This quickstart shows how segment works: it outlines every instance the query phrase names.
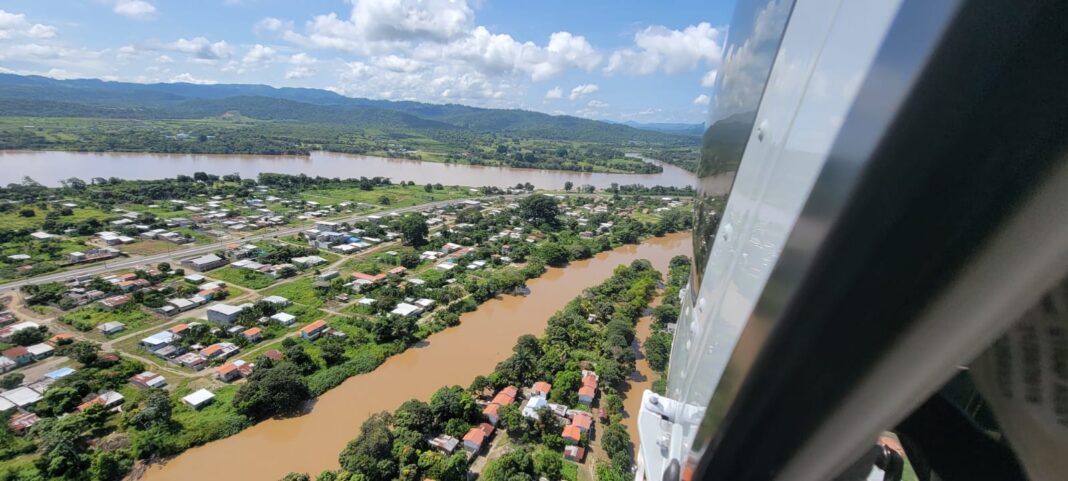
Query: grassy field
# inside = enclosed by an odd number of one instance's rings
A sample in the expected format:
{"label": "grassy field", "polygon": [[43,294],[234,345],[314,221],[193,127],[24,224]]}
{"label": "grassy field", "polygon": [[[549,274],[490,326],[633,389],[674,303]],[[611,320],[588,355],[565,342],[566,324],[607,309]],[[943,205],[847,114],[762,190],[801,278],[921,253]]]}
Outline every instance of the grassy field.
{"label": "grassy field", "polygon": [[163,253],[182,248],[181,246],[167,241],[153,240],[145,240],[123,246],[122,250],[128,253],[136,255],[153,255]]}
{"label": "grassy field", "polygon": [[268,287],[277,280],[265,274],[247,269],[231,267],[224,267],[210,271],[207,275],[209,277],[250,289],[262,289]]}
{"label": "grassy field", "polygon": [[307,277],[270,288],[263,294],[266,296],[276,295],[284,297],[295,303],[302,304],[309,307],[318,308],[324,304],[324,301],[318,298],[313,285],[315,279]]}
{"label": "grassy field", "polygon": [[[52,211],[35,205],[17,207],[9,211],[0,213],[0,225],[8,229],[39,229],[46,219],[47,214]],[[79,223],[91,219],[96,219],[103,220],[116,216],[112,214],[108,214],[98,209],[77,207],[71,209],[72,214],[68,216],[60,216],[59,220],[65,222],[74,222]],[[35,215],[27,217],[21,214],[20,212],[27,209],[32,210]]]}
{"label": "grassy field", "polygon": [[60,316],[59,320],[76,328],[83,331],[88,331],[105,322],[116,321],[126,324],[127,331],[141,328],[148,325],[157,319],[154,315],[150,314],[139,308],[129,308],[112,311],[108,311],[94,305],[88,305]]}

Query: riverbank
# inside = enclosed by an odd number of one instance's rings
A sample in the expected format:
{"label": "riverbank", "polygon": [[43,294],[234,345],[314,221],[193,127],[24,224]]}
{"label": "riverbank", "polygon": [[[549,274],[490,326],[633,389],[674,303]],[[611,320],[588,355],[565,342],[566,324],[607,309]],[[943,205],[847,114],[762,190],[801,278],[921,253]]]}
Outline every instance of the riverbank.
{"label": "riverbank", "polygon": [[590,259],[574,262],[564,268],[551,268],[540,277],[527,283],[531,293],[526,296],[501,296],[485,303],[475,311],[462,315],[460,325],[435,334],[402,353],[391,357],[374,371],[353,377],[318,398],[309,414],[293,418],[267,420],[228,438],[192,449],[174,458],[150,467],[142,478],[151,481],[184,480],[208,476],[271,480],[278,479],[290,471],[317,472],[338,467],[337,454],[371,412],[394,409],[407,399],[428,397],[442,385],[466,385],[476,376],[492,370],[496,363],[508,357],[515,339],[524,334],[540,334],[545,328],[548,318],[581,291],[608,278],[617,265],[642,258],[649,259],[658,270],[666,271],[671,257],[690,254],[691,246],[689,233],[678,233],[650,239],[639,245],[628,245],[598,254]]}

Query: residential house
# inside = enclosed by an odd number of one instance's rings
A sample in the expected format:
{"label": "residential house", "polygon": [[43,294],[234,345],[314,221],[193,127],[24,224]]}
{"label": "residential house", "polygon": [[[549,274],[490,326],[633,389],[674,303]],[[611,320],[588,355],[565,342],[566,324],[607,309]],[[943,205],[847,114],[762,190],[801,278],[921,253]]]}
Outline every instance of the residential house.
{"label": "residential house", "polygon": [[110,409],[124,402],[124,395],[112,390],[111,391],[107,391],[80,405],[76,408],[76,412],[82,412],[94,405],[100,405],[104,407],[104,409]]}
{"label": "residential house", "polygon": [[208,308],[207,311],[207,320],[221,324],[230,324],[234,322],[239,314],[243,311],[244,307],[242,306],[236,306],[220,303]]}
{"label": "residential house", "polygon": [[428,444],[434,449],[447,455],[451,455],[455,451],[459,444],[459,440],[456,438],[446,434],[442,434],[428,441]]}
{"label": "residential house", "polygon": [[572,444],[579,444],[581,441],[581,430],[577,426],[569,425],[564,427],[561,435],[565,442]]}
{"label": "residential house", "polygon": [[16,346],[3,351],[0,355],[14,362],[18,366],[20,366],[34,362],[34,357],[26,347]]}
{"label": "residential house", "polygon": [[149,371],[145,371],[130,378],[130,382],[136,386],[144,388],[161,388],[167,384],[166,379],[160,375]]}
{"label": "residential house", "polygon": [[227,382],[231,382],[242,377],[240,366],[234,363],[226,363],[216,368],[216,376],[220,381]]}
{"label": "residential house", "polygon": [[210,345],[199,351],[199,354],[208,360],[219,359],[224,359],[229,357],[238,352],[239,348],[234,344],[227,342],[223,342]]}
{"label": "residential house", "polygon": [[121,331],[125,329],[125,324],[121,322],[115,321],[110,321],[102,324],[98,326],[98,330],[100,330],[103,334],[108,335],[114,334]]}
{"label": "residential house", "polygon": [[400,302],[391,312],[391,314],[402,316],[404,317],[417,315],[424,311],[423,309],[417,306],[403,302]]}
{"label": "residential house", "polygon": [[141,340],[141,345],[150,351],[155,352],[163,348],[171,345],[177,338],[171,331],[161,331]]}
{"label": "residential house", "polygon": [[587,433],[593,425],[593,418],[589,413],[575,411],[572,416],[570,424],[575,426],[583,433]]}
{"label": "residential house", "polygon": [[36,414],[28,412],[18,412],[11,417],[8,424],[11,431],[18,435],[23,435],[36,423],[41,419]]}
{"label": "residential house", "polygon": [[284,312],[280,312],[270,316],[270,319],[275,321],[284,326],[290,326],[296,322],[296,316]]}
{"label": "residential house", "polygon": [[19,387],[4,392],[0,392],[0,397],[20,408],[26,408],[43,399],[43,395],[35,390],[28,387]]}
{"label": "residential house", "polygon": [[495,430],[495,427],[487,423],[483,423],[470,429],[463,439],[463,446],[466,451],[473,455],[480,452],[485,443]]}
{"label": "residential house", "polygon": [[194,409],[199,409],[212,402],[215,396],[209,391],[205,389],[201,389],[193,393],[182,398],[182,401],[187,405]]}
{"label": "residential house", "polygon": [[8,326],[0,329],[0,341],[8,342],[12,336],[19,331],[26,329],[39,329],[40,326],[36,323],[29,321],[25,321],[14,324]]}
{"label": "residential house", "polygon": [[578,402],[587,405],[591,405],[593,401],[596,396],[596,389],[588,386],[584,386],[578,389]]}
{"label": "residential house", "polygon": [[198,371],[207,365],[207,360],[200,354],[196,352],[190,352],[180,356],[175,359],[175,362],[184,367]]}
{"label": "residential house", "polygon": [[314,266],[325,263],[326,261],[325,259],[319,256],[311,255],[312,256],[296,257],[292,258],[290,262],[303,268],[315,267]]}
{"label": "residential house", "polygon": [[521,412],[524,417],[536,420],[540,418],[539,410],[547,407],[548,404],[546,398],[542,396],[536,396],[529,398],[523,407]]}
{"label": "residential house", "polygon": [[132,296],[128,294],[124,294],[106,298],[97,302],[106,310],[113,310],[122,306],[123,306],[132,301]]}
{"label": "residential house", "polygon": [[243,331],[241,334],[244,338],[250,342],[254,343],[260,341],[262,337],[262,330],[258,327],[254,327]]}
{"label": "residential house", "polygon": [[568,460],[579,463],[582,463],[585,455],[585,448],[578,446],[573,445],[569,445],[564,447],[563,452],[563,457]]}
{"label": "residential house", "polygon": [[274,295],[263,298],[262,301],[272,304],[278,307],[284,307],[288,306],[291,302],[286,298],[281,296]]}
{"label": "residential house", "polygon": [[[0,356],[0,373],[5,373],[18,367],[15,362],[5,357]],[[0,408],[0,411],[5,410],[2,408]]]}
{"label": "residential house", "polygon": [[187,268],[199,272],[205,272],[223,266],[227,264],[227,260],[214,254],[208,254],[195,258],[186,260],[182,262],[182,265]]}
{"label": "residential house", "polygon": [[284,359],[284,355],[280,351],[274,350],[269,350],[263,354],[263,356],[276,362]]}
{"label": "residential house", "polygon": [[502,407],[498,404],[494,403],[490,403],[483,409],[482,413],[491,424],[495,426],[499,423],[499,409]]}
{"label": "residential house", "polygon": [[300,329],[300,334],[302,338],[309,341],[314,340],[321,336],[329,327],[325,320],[320,319],[309,324]]}
{"label": "residential house", "polygon": [[538,396],[547,397],[549,394],[552,386],[548,382],[542,381],[538,381],[533,384],[531,391],[534,396]]}
{"label": "residential house", "polygon": [[33,356],[34,360],[39,360],[53,355],[55,348],[45,343],[39,343],[26,347],[27,351]]}

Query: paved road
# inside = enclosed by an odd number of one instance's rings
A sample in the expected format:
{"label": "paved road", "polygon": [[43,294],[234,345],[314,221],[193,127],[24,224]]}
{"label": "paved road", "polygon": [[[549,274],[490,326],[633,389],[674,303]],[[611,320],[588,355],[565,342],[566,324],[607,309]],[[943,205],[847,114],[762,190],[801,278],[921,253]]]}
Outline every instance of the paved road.
{"label": "paved road", "polygon": [[[186,257],[210,253],[236,241],[247,242],[268,238],[295,234],[307,228],[314,223],[307,223],[301,225],[246,237],[197,246],[192,246],[158,254],[131,258],[99,264],[79,269],[63,271],[26,279],[0,284],[0,292],[4,292],[21,287],[28,284],[35,284],[58,281],[66,281],[82,275],[92,275],[124,269],[146,264],[161,262],[181,257]],[[372,215],[387,215],[393,213],[402,213],[429,210],[457,202],[461,202],[468,199],[452,199],[396,209],[380,211],[362,215],[338,219],[328,219],[335,222],[352,222],[365,220]]]}

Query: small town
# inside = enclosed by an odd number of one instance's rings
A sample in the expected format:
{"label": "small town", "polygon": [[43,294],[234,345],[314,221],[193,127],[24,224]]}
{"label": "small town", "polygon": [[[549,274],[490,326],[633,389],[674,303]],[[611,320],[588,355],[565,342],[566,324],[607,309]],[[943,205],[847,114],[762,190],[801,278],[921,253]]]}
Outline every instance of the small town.
{"label": "small town", "polygon": [[[524,295],[526,280],[542,275],[548,268],[591,257],[598,252],[689,227],[689,197],[628,194],[531,193],[523,188],[488,196],[477,190],[450,188],[465,199],[412,201],[412,209],[365,205],[348,201],[285,201],[258,187],[249,189],[250,198],[211,196],[200,202],[171,202],[178,216],[148,220],[130,210],[109,223],[116,232],[93,233],[86,241],[133,265],[91,274],[64,270],[84,264],[106,262],[83,250],[61,271],[66,280],[26,282],[3,298],[7,309],[0,316],[1,411],[11,411],[12,455],[35,452],[51,430],[95,442],[120,439],[131,447],[121,465],[182,450],[233,433],[264,418],[299,413],[305,402],[359,373],[368,372],[415,341],[459,323],[461,315],[500,295]],[[581,464],[594,415],[589,409],[597,395],[598,373],[584,369],[572,404],[549,402],[551,382],[539,381],[521,390],[506,386],[489,401],[477,400],[485,421],[463,432],[438,433],[427,441],[447,455],[462,451],[474,471],[486,463],[477,454],[490,451],[503,415],[517,407],[526,419],[536,420],[545,409],[566,423],[558,435],[570,445],[558,447],[561,455]],[[58,233],[32,232],[32,242],[68,242],[72,227]],[[173,251],[129,253],[137,245],[174,245]],[[263,214],[260,218],[234,215],[229,208],[243,204]],[[68,426],[70,415],[83,413],[97,424]],[[285,215],[263,212],[264,201],[285,207]],[[45,450],[39,460],[63,455]],[[381,213],[355,214],[365,208]]]}

